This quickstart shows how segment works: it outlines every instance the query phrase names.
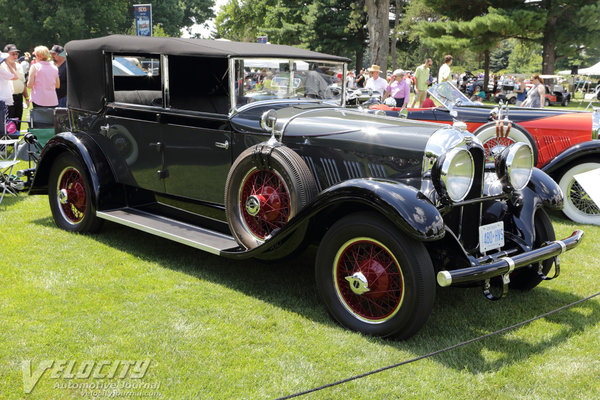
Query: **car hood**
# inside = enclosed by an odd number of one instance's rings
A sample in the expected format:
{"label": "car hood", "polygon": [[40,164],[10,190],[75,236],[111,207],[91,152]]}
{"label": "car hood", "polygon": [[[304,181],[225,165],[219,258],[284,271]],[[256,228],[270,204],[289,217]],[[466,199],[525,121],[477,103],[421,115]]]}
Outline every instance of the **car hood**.
{"label": "car hood", "polygon": [[319,138],[354,143],[358,145],[366,145],[388,147],[402,149],[423,150],[431,135],[439,129],[448,129],[447,125],[376,115],[357,110],[340,108],[316,108],[288,107],[277,111],[276,131],[283,132],[284,142],[286,137],[306,137],[312,140]]}

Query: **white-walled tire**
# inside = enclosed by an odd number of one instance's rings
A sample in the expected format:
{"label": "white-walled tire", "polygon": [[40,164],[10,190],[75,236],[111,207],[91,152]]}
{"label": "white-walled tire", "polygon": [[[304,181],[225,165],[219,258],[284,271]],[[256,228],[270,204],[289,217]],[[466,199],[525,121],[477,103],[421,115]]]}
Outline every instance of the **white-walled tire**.
{"label": "white-walled tire", "polygon": [[573,176],[595,169],[600,168],[600,163],[591,162],[571,166],[565,171],[559,181],[559,185],[564,195],[564,204],[563,213],[570,219],[577,223],[600,225],[600,207],[594,203],[594,202],[576,180]]}
{"label": "white-walled tire", "polygon": [[[512,123],[507,137],[499,138],[496,135],[496,122],[494,121],[485,124],[476,129],[473,133],[482,143],[487,156],[489,156],[490,151],[497,146],[508,146],[516,142],[522,142],[527,143],[532,147],[534,159],[534,165],[537,165],[538,159],[538,151],[535,141],[529,132],[524,128],[518,124]],[[504,130],[508,130],[508,122],[502,121]]]}

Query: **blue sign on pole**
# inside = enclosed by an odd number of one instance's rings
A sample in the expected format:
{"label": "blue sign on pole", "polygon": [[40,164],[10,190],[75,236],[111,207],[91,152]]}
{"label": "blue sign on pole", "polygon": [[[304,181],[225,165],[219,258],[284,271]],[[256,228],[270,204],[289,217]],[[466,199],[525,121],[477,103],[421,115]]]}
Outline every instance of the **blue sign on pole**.
{"label": "blue sign on pole", "polygon": [[137,4],[133,5],[134,9],[134,16],[137,36],[152,36],[152,4]]}

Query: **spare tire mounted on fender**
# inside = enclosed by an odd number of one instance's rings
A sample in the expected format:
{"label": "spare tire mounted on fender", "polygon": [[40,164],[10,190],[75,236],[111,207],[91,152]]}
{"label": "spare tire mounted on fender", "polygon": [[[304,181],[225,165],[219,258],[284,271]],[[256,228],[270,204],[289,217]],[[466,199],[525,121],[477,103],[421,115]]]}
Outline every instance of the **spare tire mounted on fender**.
{"label": "spare tire mounted on fender", "polygon": [[231,231],[238,242],[251,249],[260,245],[276,230],[281,228],[317,195],[317,190],[314,178],[305,162],[296,152],[278,143],[273,145],[264,142],[247,149],[238,156],[228,174],[225,191],[225,200],[226,214]]}

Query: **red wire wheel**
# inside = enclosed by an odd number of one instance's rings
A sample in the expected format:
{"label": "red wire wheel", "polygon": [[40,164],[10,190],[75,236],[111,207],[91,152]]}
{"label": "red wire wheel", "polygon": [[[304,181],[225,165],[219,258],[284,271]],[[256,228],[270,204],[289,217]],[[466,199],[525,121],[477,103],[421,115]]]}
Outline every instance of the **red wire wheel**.
{"label": "red wire wheel", "polygon": [[87,199],[85,182],[79,170],[73,167],[66,167],[60,174],[58,179],[57,192],[60,209],[61,213],[66,220],[72,224],[78,224],[84,219],[87,206]]}
{"label": "red wire wheel", "polygon": [[[285,227],[317,194],[317,186],[311,172],[303,159],[295,151],[281,144],[260,143],[243,151],[235,160],[229,172],[225,186],[225,212],[231,233],[239,243],[248,249],[252,249],[261,245],[274,236],[274,232]],[[267,259],[278,259],[289,255],[304,242],[304,230],[298,229],[291,236],[286,236],[285,245],[278,245],[276,251],[268,255],[261,253],[259,257]]]}
{"label": "red wire wheel", "polygon": [[334,262],[334,280],[337,294],[345,307],[350,312],[357,318],[368,323],[379,323],[384,322],[393,317],[402,306],[404,295],[404,278],[398,262],[387,247],[377,240],[366,238],[356,238],[347,242],[339,249]]}
{"label": "red wire wheel", "polygon": [[257,238],[263,240],[271,234],[276,229],[283,227],[288,221],[290,217],[290,194],[283,178],[275,170],[264,170],[252,169],[243,180],[240,190],[239,205],[244,224],[249,232]]}
{"label": "red wire wheel", "polygon": [[495,161],[491,150],[497,147],[499,151],[506,147],[516,142],[521,142],[528,143],[531,147],[533,151],[534,161],[534,166],[538,164],[538,151],[536,143],[533,137],[525,128],[518,124],[514,123],[510,123],[510,131],[508,127],[509,123],[506,121],[501,121],[500,126],[496,127],[496,120],[482,125],[472,133],[482,142],[485,151],[486,157],[488,161]]}
{"label": "red wire wheel", "polygon": [[84,233],[99,231],[103,221],[97,217],[93,187],[86,168],[78,156],[69,152],[64,152],[56,157],[50,169],[48,184],[48,198],[54,220],[58,227],[68,231]]}

